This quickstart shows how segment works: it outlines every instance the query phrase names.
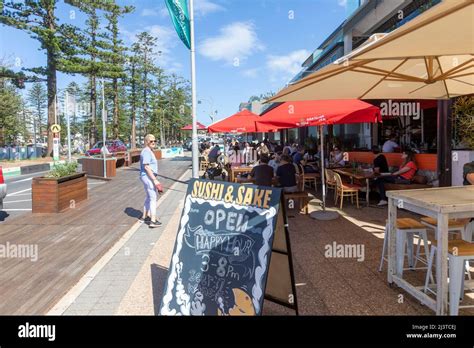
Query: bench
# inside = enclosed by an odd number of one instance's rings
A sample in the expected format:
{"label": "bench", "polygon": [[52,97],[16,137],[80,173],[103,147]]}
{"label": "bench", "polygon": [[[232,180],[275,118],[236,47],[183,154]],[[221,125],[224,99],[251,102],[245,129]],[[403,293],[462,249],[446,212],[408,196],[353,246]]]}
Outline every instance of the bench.
{"label": "bench", "polygon": [[309,210],[308,205],[311,198],[310,194],[307,192],[296,192],[292,193],[283,193],[283,195],[285,202],[290,199],[299,201],[300,203],[300,210],[304,212],[304,214],[308,214]]}
{"label": "bench", "polygon": [[415,175],[413,179],[411,184],[405,184],[389,183],[385,183],[385,187],[386,191],[399,190],[420,189],[428,188],[432,188],[433,186],[434,185],[427,184],[428,179],[424,176],[420,175]]}

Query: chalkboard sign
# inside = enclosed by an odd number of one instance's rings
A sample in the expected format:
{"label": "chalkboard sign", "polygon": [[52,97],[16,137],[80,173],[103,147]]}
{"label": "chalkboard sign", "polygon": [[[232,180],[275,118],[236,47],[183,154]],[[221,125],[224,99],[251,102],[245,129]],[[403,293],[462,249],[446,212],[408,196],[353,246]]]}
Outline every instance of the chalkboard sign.
{"label": "chalkboard sign", "polygon": [[[224,182],[192,179],[189,184],[163,297],[160,310],[161,315],[261,315],[270,264],[278,217],[281,216],[281,190],[277,188],[235,184]],[[291,278],[290,292],[294,291],[294,282]]]}

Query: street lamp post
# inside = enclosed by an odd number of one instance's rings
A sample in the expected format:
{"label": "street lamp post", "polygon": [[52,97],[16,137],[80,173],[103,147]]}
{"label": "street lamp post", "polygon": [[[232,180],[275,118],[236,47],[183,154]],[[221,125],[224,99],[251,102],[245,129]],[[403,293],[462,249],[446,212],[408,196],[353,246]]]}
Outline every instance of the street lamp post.
{"label": "street lamp post", "polygon": [[214,119],[217,114],[217,110],[214,110],[214,102],[212,97],[208,97],[210,98],[202,98],[198,100],[198,104],[202,104],[203,101],[209,102],[210,106],[210,109],[209,116],[211,120],[211,123],[214,123]]}

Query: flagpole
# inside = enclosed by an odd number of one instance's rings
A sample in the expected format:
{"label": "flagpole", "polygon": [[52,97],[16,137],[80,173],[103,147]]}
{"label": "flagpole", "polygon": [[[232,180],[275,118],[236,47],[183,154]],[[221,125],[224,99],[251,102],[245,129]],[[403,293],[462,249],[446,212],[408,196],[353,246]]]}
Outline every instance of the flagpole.
{"label": "flagpole", "polygon": [[198,150],[197,127],[197,121],[196,108],[197,104],[196,89],[196,82],[195,59],[195,51],[194,28],[194,17],[193,0],[189,0],[190,36],[190,41],[191,63],[191,75],[192,97],[192,172],[193,178],[199,178],[198,164]]}

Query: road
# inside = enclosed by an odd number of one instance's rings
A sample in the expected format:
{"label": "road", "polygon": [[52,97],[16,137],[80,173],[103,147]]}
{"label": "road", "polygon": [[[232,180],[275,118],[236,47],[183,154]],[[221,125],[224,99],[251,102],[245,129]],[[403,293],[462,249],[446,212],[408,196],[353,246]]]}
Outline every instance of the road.
{"label": "road", "polygon": [[[24,175],[12,178],[6,178],[5,182],[7,185],[7,195],[4,199],[3,204],[3,208],[0,212],[0,223],[14,217],[31,211],[32,207],[31,196],[31,186],[32,178],[43,175],[48,172],[41,172],[37,173]],[[106,182],[104,181],[88,178],[88,190],[92,189]]]}

